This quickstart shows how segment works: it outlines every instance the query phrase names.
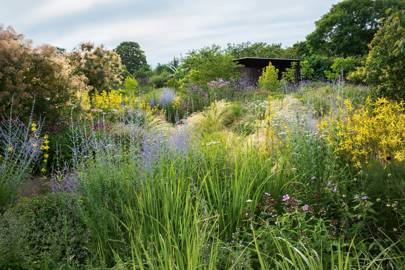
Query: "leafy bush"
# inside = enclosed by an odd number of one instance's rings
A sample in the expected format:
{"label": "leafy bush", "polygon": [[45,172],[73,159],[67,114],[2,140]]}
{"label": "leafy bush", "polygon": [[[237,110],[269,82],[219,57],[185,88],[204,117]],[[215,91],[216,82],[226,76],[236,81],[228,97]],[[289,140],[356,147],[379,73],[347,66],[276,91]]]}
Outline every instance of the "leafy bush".
{"label": "leafy bush", "polygon": [[93,88],[91,92],[104,90],[117,89],[123,82],[123,77],[124,69],[120,57],[116,52],[108,50],[101,46],[96,47],[90,43],[82,43],[78,49],[69,54],[70,61],[75,68],[75,74],[85,76],[89,85]]}
{"label": "leafy bush", "polygon": [[81,221],[77,206],[80,201],[76,195],[64,193],[54,193],[20,201],[18,205],[10,209],[1,217],[0,230],[0,264],[1,268],[11,268],[34,269],[54,268],[64,267],[77,268],[84,264],[88,255],[87,245],[90,239],[87,229]]}
{"label": "leafy bush", "polygon": [[403,103],[391,102],[384,98],[380,98],[375,101],[367,100],[365,105],[361,105],[358,109],[354,109],[350,100],[345,100],[345,107],[337,118],[331,117],[327,120],[321,122],[320,127],[325,133],[326,138],[328,142],[336,151],[339,155],[345,155],[348,159],[355,167],[360,168],[373,158],[379,160],[382,164],[386,164],[393,160],[401,162],[405,160],[405,139],[403,134],[405,133],[405,116]]}
{"label": "leafy bush", "polygon": [[22,35],[18,34],[11,28],[6,29],[0,28],[0,75],[0,114],[9,113],[12,106],[12,112],[18,115],[22,119],[27,121],[30,116],[33,109],[35,119],[45,118],[48,126],[56,130],[65,122],[61,121],[66,119],[75,100],[75,92],[86,88],[83,77],[74,74],[74,68],[62,53],[58,52],[56,48],[49,46],[43,46],[36,48],[32,48],[31,43],[24,39]]}
{"label": "leafy bush", "polygon": [[375,85],[380,96],[384,96],[399,100],[405,100],[405,78],[403,74],[405,74],[405,12],[402,11],[394,14],[386,20],[383,26],[376,34],[370,44],[370,51],[367,58],[364,71],[366,75],[366,80],[370,83]]}
{"label": "leafy bush", "polygon": [[259,87],[268,91],[276,92],[279,88],[280,86],[280,82],[278,79],[278,69],[277,69],[270,63],[264,70],[262,74],[259,79],[258,83]]}
{"label": "leafy bush", "polygon": [[333,63],[331,67],[331,70],[326,70],[325,73],[326,77],[330,80],[334,81],[339,79],[341,80],[345,80],[347,76],[350,72],[354,71],[359,62],[355,57],[336,57],[333,61]]}
{"label": "leafy bush", "polygon": [[182,62],[179,68],[179,71],[183,70],[185,74],[183,81],[206,89],[208,82],[218,79],[230,80],[237,79],[239,75],[238,66],[233,60],[232,56],[222,52],[220,46],[211,46],[213,47],[208,47],[195,51],[190,52]]}
{"label": "leafy bush", "polygon": [[282,78],[289,83],[293,83],[292,84],[296,83],[298,78],[297,77],[297,69],[298,67],[297,62],[292,62],[291,67],[287,68],[282,74]]}
{"label": "leafy bush", "polygon": [[92,99],[92,106],[95,110],[99,110],[101,112],[122,112],[125,108],[125,104],[129,104],[129,98],[125,96],[118,90],[111,90],[109,91],[95,92],[91,99]]}
{"label": "leafy bush", "polygon": [[302,59],[301,66],[301,75],[303,79],[310,80],[321,80],[325,78],[325,71],[329,70],[332,64],[332,60],[328,57],[323,55],[313,54],[306,56]]}
{"label": "leafy bush", "polygon": [[173,78],[172,77],[172,74],[169,72],[165,70],[164,70],[158,74],[154,74],[150,77],[150,81],[155,88],[161,88],[167,86],[169,79]]}

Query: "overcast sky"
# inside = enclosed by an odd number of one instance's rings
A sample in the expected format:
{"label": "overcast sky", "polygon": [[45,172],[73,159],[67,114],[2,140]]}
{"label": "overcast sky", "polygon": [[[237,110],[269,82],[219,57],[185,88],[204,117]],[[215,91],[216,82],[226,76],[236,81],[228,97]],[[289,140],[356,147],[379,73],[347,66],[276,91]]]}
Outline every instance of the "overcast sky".
{"label": "overcast sky", "polygon": [[0,0],[0,25],[7,26],[13,26],[17,31],[33,41],[35,45],[47,43],[70,50],[83,41],[91,41],[97,44],[101,43],[110,48],[114,48],[122,41],[135,41],[139,43],[145,52],[149,63],[153,65],[170,61],[175,56],[185,55],[190,50],[213,44],[223,45],[248,41],[261,41],[271,43],[281,43],[286,47],[297,41],[304,40],[305,36],[314,29],[314,23],[338,0],[188,0],[32,0]]}

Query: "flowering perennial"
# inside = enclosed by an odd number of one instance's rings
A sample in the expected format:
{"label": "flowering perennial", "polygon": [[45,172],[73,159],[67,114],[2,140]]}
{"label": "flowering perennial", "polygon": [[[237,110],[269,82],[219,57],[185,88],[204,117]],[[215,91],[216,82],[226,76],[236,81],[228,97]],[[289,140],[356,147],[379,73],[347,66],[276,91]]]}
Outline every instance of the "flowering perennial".
{"label": "flowering perennial", "polygon": [[97,91],[93,97],[93,107],[100,110],[104,112],[115,112],[122,111],[125,109],[125,105],[129,103],[129,98],[125,96],[117,90],[112,90],[108,92],[106,90],[99,93]]}
{"label": "flowering perennial", "polygon": [[405,108],[403,102],[396,102],[390,101],[384,98],[380,98],[375,101],[368,98],[365,104],[354,110],[350,100],[345,100],[345,106],[340,109],[337,117],[330,116],[319,123],[318,127],[326,139],[327,143],[333,147],[337,153],[348,158],[353,163],[355,167],[360,168],[372,158],[379,160],[383,165],[392,160],[401,161],[405,161]]}

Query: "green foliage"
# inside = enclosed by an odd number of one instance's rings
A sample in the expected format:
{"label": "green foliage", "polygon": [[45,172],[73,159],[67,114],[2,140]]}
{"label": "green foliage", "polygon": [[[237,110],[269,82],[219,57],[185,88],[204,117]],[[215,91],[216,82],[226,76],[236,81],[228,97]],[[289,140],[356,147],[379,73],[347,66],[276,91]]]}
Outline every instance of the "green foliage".
{"label": "green foliage", "polygon": [[280,82],[278,79],[278,69],[277,69],[270,63],[264,70],[262,74],[259,79],[258,84],[261,89],[265,89],[265,90],[274,92],[278,91],[278,90],[280,86]]}
{"label": "green foliage", "polygon": [[375,210],[373,217],[373,222],[368,225],[370,225],[369,230],[374,230],[378,233],[383,233],[387,235],[392,239],[398,238],[398,233],[404,225],[405,213],[404,199],[405,193],[402,188],[405,184],[405,169],[403,162],[393,162],[384,168],[379,162],[373,161],[366,167],[362,173],[362,180],[361,184],[364,191],[368,196]]}
{"label": "green foliage", "polygon": [[123,76],[124,68],[121,62],[120,56],[116,52],[106,49],[102,46],[95,47],[92,43],[82,43],[79,48],[72,52],[69,56],[71,62],[75,67],[76,74],[83,75],[87,78],[88,84],[93,88],[91,92],[98,91],[109,90],[118,88],[123,82]]}
{"label": "green foliage", "polygon": [[302,87],[297,91],[296,96],[305,104],[310,108],[315,117],[323,116],[336,111],[338,107],[343,107],[343,99],[348,99],[352,100],[353,104],[356,106],[365,102],[366,98],[370,95],[371,91],[368,87],[347,84],[335,86],[333,85],[322,83],[313,83],[306,86]]}
{"label": "green foliage", "polygon": [[87,87],[80,76],[74,75],[74,70],[63,54],[59,53],[54,47],[46,46],[35,48],[21,35],[17,34],[12,28],[4,29],[0,27],[0,74],[0,114],[9,114],[12,106],[12,112],[27,121],[30,116],[33,109],[34,118],[46,118],[47,123],[56,129],[64,122],[60,121],[66,119],[66,115],[74,102],[74,95],[75,91],[83,89]]}
{"label": "green foliage", "polygon": [[193,84],[203,88],[207,87],[208,82],[218,79],[231,80],[237,79],[239,75],[238,67],[231,55],[225,54],[221,51],[220,47],[213,45],[213,46],[190,52],[180,65],[180,69],[184,70],[185,73],[184,80],[187,83]]}
{"label": "green foliage", "polygon": [[150,78],[150,81],[155,88],[161,88],[167,86],[169,79],[173,76],[171,75],[173,74],[166,70],[163,70],[158,73],[153,74]]}
{"label": "green foliage", "polygon": [[[278,70],[270,64],[259,79],[260,89],[241,92],[232,83],[238,78],[239,68],[233,60],[239,57],[301,57],[301,75],[305,80],[354,78],[374,84],[381,95],[404,99],[405,33],[403,12],[394,13],[382,24],[386,7],[398,8],[403,2],[392,0],[346,0],[338,3],[318,22],[315,30],[305,41],[284,49],[280,44],[253,43],[229,44],[225,50],[216,45],[192,51],[181,61],[176,59],[151,71],[143,52],[136,42],[123,42],[113,51],[84,43],[66,59],[64,50],[45,47],[36,49],[12,30],[0,30],[0,61],[0,100],[15,94],[17,112],[26,112],[33,99],[59,113],[73,100],[72,91],[86,89],[83,79],[84,75],[94,91],[111,90],[108,97],[117,109],[126,98],[136,101],[131,109],[111,118],[112,107],[105,110],[100,121],[79,121],[71,130],[50,135],[50,164],[56,167],[71,166],[77,189],[71,193],[55,193],[28,198],[17,198],[17,188],[28,176],[41,152],[36,149],[42,143],[40,123],[35,128],[8,120],[0,129],[0,269],[340,269],[402,269],[405,264],[404,243],[405,210],[404,199],[405,172],[400,138],[383,138],[382,157],[387,159],[388,141],[398,147],[394,160],[377,162],[371,147],[369,159],[360,170],[349,160],[341,158],[328,141],[337,136],[339,127],[353,120],[346,117],[341,122],[318,122],[325,115],[337,115],[344,104],[354,113],[370,94],[369,87],[335,83],[304,83],[292,94],[282,94]],[[282,73],[283,82],[295,83],[297,65]],[[365,66],[353,72],[361,61],[375,32]],[[323,135],[321,124],[330,123],[331,137]],[[363,139],[348,132],[349,141]],[[368,117],[357,117],[356,122],[363,123]],[[54,174],[57,179],[64,183],[62,174]],[[382,118],[368,124],[373,128]],[[399,130],[390,124],[385,129]],[[123,74],[131,73],[123,83]],[[8,108],[3,101],[0,109]],[[48,110],[41,107],[35,113]],[[99,95],[98,104],[105,100]],[[79,117],[91,117],[83,113]]]}
{"label": "green foliage", "polygon": [[311,65],[310,61],[307,59],[303,59],[300,64],[300,67],[301,79],[309,79],[313,78],[315,72]]}
{"label": "green foliage", "polygon": [[333,63],[331,67],[331,70],[326,70],[325,73],[326,77],[330,80],[334,81],[339,79],[344,80],[350,72],[354,71],[358,65],[359,61],[359,60],[354,57],[337,57],[333,59]]}
{"label": "green foliage", "polygon": [[308,56],[306,56],[302,59],[301,66],[301,74],[303,78],[303,79],[318,80],[323,79],[325,76],[325,71],[329,70],[332,64],[332,60],[328,57],[322,55],[312,54]]}
{"label": "green foliage", "polygon": [[120,57],[123,64],[126,68],[129,73],[137,78],[140,77],[140,78],[144,77],[145,73],[151,69],[147,63],[146,57],[143,50],[141,49],[140,45],[136,42],[125,41],[120,43],[116,48],[115,51]]}
{"label": "green foliage", "polygon": [[291,67],[287,68],[282,74],[282,78],[288,82],[289,83],[296,83],[297,81],[297,69],[298,67],[297,62],[292,62],[292,63]]}
{"label": "green foliage", "polygon": [[235,58],[250,57],[279,57],[281,58],[286,57],[293,58],[297,57],[297,52],[295,48],[288,48],[284,49],[281,44],[269,44],[262,42],[257,42],[253,43],[249,42],[237,44],[228,44],[225,51],[230,54]]}
{"label": "green foliage", "polygon": [[36,197],[32,199],[26,199],[22,201],[16,206],[10,209],[1,217],[0,228],[0,267],[4,269],[53,269],[61,267],[72,268],[76,268],[84,264],[88,255],[87,246],[90,239],[88,232],[81,220],[78,210],[78,206],[79,201],[77,196],[72,194],[56,193]]}
{"label": "green foliage", "polygon": [[150,81],[155,88],[170,87],[177,89],[179,88],[179,78],[176,78],[176,76],[180,75],[181,72],[176,72],[179,67],[180,62],[178,58],[173,58],[173,60],[166,64],[161,64],[159,63],[153,71],[153,73],[150,78]]}
{"label": "green foliage", "polygon": [[41,126],[35,126],[39,130],[31,131],[31,122],[26,125],[18,120],[10,118],[8,119],[2,119],[0,122],[0,214],[3,212],[15,202],[17,198],[17,190],[24,181],[26,180],[34,166],[40,154],[40,145],[42,142],[40,135]]}
{"label": "green foliage", "polygon": [[307,42],[313,53],[325,55],[345,57],[350,56],[361,56],[367,54],[368,49],[367,45],[372,40],[374,35],[382,25],[381,19],[386,17],[385,11],[390,8],[398,10],[405,7],[403,1],[389,0],[345,0],[333,5],[329,12],[323,16],[320,20],[316,22],[316,30],[307,36]]}
{"label": "green foliage", "polygon": [[405,99],[405,16],[405,12],[397,12],[385,21],[384,25],[376,34],[370,45],[370,51],[365,64],[365,72],[367,81],[376,86],[379,95],[401,100]]}
{"label": "green foliage", "polygon": [[133,78],[129,76],[128,75],[125,79],[124,83],[125,89],[126,94],[135,94],[137,91],[137,87],[138,89],[139,84],[136,79]]}

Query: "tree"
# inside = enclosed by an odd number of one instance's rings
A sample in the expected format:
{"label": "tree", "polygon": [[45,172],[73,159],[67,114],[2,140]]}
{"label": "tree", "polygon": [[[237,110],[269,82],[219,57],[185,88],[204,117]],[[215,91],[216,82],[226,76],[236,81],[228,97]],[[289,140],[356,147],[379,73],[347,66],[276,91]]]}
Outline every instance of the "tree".
{"label": "tree", "polygon": [[46,45],[37,48],[33,48],[30,42],[24,39],[24,36],[15,32],[12,28],[4,29],[0,27],[0,114],[8,113],[10,109],[12,100],[13,111],[18,113],[21,118],[29,118],[33,106],[35,101],[34,112],[34,117],[45,117],[48,124],[52,124],[59,123],[60,118],[65,114],[68,109],[68,105],[73,103],[76,91],[82,90],[87,88],[84,77],[74,74],[74,69],[70,64],[67,58],[57,48]]}
{"label": "tree", "polygon": [[262,42],[250,43],[252,42],[245,42],[238,44],[228,44],[225,52],[231,54],[234,58],[251,57],[297,57],[296,51],[292,48],[285,48],[287,49],[282,48],[281,44],[269,44]]}
{"label": "tree", "polygon": [[143,50],[141,49],[140,45],[136,42],[124,41],[126,42],[122,42],[116,47],[115,52],[119,54],[122,62],[125,66],[128,72],[132,75],[136,77],[144,77],[146,72],[150,71],[150,68],[147,62],[146,57]]}
{"label": "tree", "polygon": [[344,80],[350,72],[354,71],[359,64],[359,59],[351,56],[352,57],[337,57],[333,59],[333,63],[331,67],[331,70],[326,70],[325,73],[326,77],[330,80],[335,80],[339,79]]}
{"label": "tree", "polygon": [[405,14],[405,10],[394,14],[385,21],[384,25],[376,34],[370,45],[370,51],[367,58],[364,71],[368,82],[375,85],[380,95],[387,96],[391,98],[405,100]]}
{"label": "tree", "polygon": [[321,79],[325,78],[325,71],[329,70],[332,64],[332,59],[329,57],[323,55],[313,54],[303,58],[301,64],[301,74],[304,79]]}
{"label": "tree", "polygon": [[113,51],[105,49],[102,45],[97,47],[90,43],[82,43],[79,47],[69,55],[71,62],[76,68],[76,74],[87,76],[88,84],[96,91],[108,90],[119,87],[123,82],[123,75],[124,69],[119,55]]}
{"label": "tree", "polygon": [[313,53],[330,56],[341,56],[341,57],[366,55],[368,51],[368,45],[377,31],[382,25],[382,18],[387,18],[386,9],[400,9],[405,7],[404,1],[392,0],[345,0],[333,6],[329,12],[323,16],[320,20],[316,22],[316,30],[307,36],[308,45]]}
{"label": "tree", "polygon": [[278,79],[278,69],[277,69],[270,63],[264,70],[262,74],[259,79],[258,83],[260,88],[270,91],[277,91],[280,87],[280,82]]}
{"label": "tree", "polygon": [[204,48],[190,52],[182,62],[177,72],[183,73],[182,78],[184,82],[193,84],[205,88],[207,87],[207,83],[216,79],[231,80],[237,79],[239,75],[238,66],[234,61],[234,57],[223,52],[219,46],[212,45],[214,46]]}

